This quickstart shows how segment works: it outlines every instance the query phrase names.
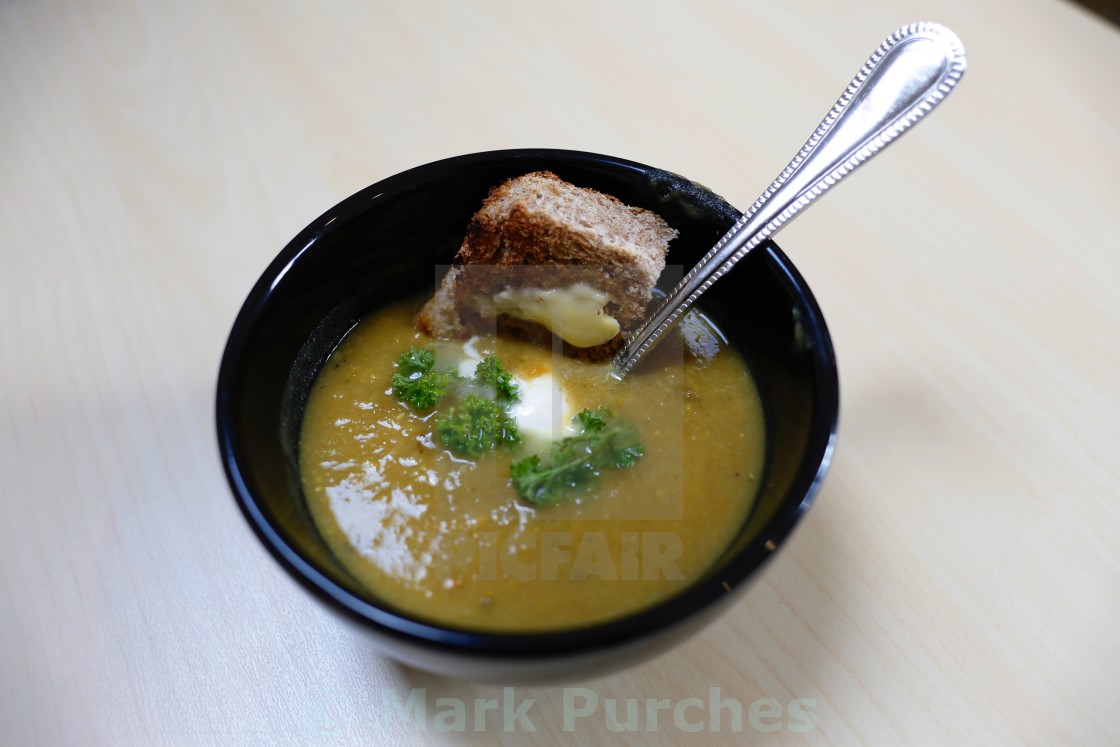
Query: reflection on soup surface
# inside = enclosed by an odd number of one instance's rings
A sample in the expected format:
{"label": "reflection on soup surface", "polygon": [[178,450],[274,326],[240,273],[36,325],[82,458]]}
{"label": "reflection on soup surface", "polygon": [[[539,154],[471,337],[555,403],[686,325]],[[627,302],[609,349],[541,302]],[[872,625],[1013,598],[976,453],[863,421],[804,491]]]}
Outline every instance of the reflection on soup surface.
{"label": "reflection on soup surface", "polygon": [[[744,363],[703,316],[692,312],[641,368],[620,382],[608,378],[608,365],[578,362],[540,346],[505,338],[483,337],[466,342],[436,342],[417,333],[412,323],[418,304],[406,303],[383,310],[359,324],[332,355],[314,385],[304,413],[299,458],[304,490],[313,518],[330,549],[375,598],[405,614],[462,629],[527,632],[573,628],[627,614],[672,596],[702,576],[733,540],[746,519],[759,487],[764,459],[764,421],[758,393]],[[433,350],[441,367],[454,367],[468,375],[477,361],[494,354],[517,379],[522,400],[509,410],[521,433],[521,444],[472,458],[457,457],[435,438],[434,425],[446,403],[421,413],[395,397],[390,382],[400,355],[414,346]],[[551,442],[574,434],[573,414],[603,407],[634,426],[645,453],[632,466],[603,470],[593,481],[548,505],[534,505],[519,497],[511,482],[510,464],[532,453],[548,456]]]}

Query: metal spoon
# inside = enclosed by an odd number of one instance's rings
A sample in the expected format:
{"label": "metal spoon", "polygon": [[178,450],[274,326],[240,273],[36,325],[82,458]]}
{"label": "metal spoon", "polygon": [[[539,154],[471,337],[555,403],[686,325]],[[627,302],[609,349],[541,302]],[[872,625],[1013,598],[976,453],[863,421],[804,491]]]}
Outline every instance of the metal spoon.
{"label": "metal spoon", "polygon": [[899,29],[886,39],[871,56],[801,150],[761,196],[673,290],[615,358],[611,375],[619,380],[629,373],[650,351],[699,296],[752,249],[777,232],[811,202],[896,139],[940,103],[951,92],[966,68],[965,50],[958,37],[948,29],[935,23],[916,23]]}

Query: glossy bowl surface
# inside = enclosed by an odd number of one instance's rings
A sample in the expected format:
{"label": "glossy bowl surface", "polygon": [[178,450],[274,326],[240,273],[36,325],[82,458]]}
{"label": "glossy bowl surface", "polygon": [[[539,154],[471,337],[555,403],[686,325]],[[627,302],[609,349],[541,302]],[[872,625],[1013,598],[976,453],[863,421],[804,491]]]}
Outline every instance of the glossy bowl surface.
{"label": "glossy bowl surface", "polygon": [[580,186],[591,187],[659,213],[681,234],[670,246],[669,264],[690,268],[738,218],[739,212],[708,190],[677,175],[618,158],[574,151],[526,149],[472,154],[435,162],[389,177],[349,197],[316,219],[284,248],[252,288],[230,332],[219,374],[216,407],[219,449],[233,494],[259,539],[291,576],[326,606],[369,636],[381,651],[408,664],[451,676],[512,682],[577,677],[618,669],[670,646],[712,618],[739,594],[781,545],[807,509],[828,466],[838,417],[838,380],[832,344],[821,313],[806,283],[774,243],[762,245],[705,294],[700,305],[748,360],[765,402],[770,457],[762,495],[736,542],[707,576],[675,597],[628,617],[576,630],[527,634],[488,634],[428,624],[381,606],[359,587],[327,550],[305,507],[296,464],[299,427],[306,396],[318,370],[349,329],[377,306],[432,289],[437,267],[449,264],[461,241],[467,223],[491,187],[512,176],[546,168]]}

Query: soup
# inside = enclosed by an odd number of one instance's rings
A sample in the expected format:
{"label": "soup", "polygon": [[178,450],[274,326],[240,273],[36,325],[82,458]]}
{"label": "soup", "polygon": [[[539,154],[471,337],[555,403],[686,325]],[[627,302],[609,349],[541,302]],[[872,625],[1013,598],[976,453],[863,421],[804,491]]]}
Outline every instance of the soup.
{"label": "soup", "polygon": [[[704,575],[738,534],[758,492],[765,455],[764,419],[758,392],[743,361],[702,314],[691,312],[644,365],[621,382],[608,377],[609,366],[572,360],[539,345],[502,337],[478,337],[466,343],[436,343],[414,330],[418,301],[391,306],[362,321],[338,346],[315,381],[304,411],[299,451],[301,477],[310,512],[327,545],[345,567],[380,602],[408,616],[466,630],[524,632],[571,629],[625,615],[671,597]],[[433,435],[443,404],[420,412],[394,395],[391,379],[401,353],[415,347],[432,350],[437,358],[463,369],[492,354],[514,375],[549,417],[524,418],[521,443],[468,459],[446,448]],[[511,479],[511,466],[534,453],[548,459],[550,444],[573,433],[571,416],[583,411],[609,412],[619,422],[631,424],[641,444],[641,456],[626,466],[600,470],[594,479],[551,502],[535,503],[518,494]]]}

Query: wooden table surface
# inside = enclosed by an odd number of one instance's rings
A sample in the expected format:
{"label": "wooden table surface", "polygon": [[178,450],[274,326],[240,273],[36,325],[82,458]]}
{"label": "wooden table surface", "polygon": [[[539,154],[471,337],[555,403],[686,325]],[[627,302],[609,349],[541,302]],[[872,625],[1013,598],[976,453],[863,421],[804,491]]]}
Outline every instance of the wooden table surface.
{"label": "wooden table surface", "polygon": [[[1053,0],[966,2],[962,0],[550,2],[161,2],[6,0],[0,17],[0,745],[411,744],[735,744],[1112,745],[1120,743],[1120,303],[1120,187],[1120,34],[1080,8]],[[819,297],[834,336],[842,382],[841,434],[832,469],[806,520],[749,594],[716,623],[668,655],[614,676],[564,687],[503,688],[458,682],[402,668],[377,655],[296,587],[256,540],[231,499],[218,458],[212,415],[217,366],[231,322],[258,273],[301,228],[342,197],[408,167],[462,153],[523,146],[571,148],[618,155],[688,175],[745,208],[787,162],[876,45],[899,25],[933,19],[954,28],[969,49],[969,72],[945,106],[779,238]],[[436,705],[506,697],[530,704],[530,725],[496,721],[440,734]],[[610,731],[609,700],[622,718],[629,699],[640,710],[636,733]],[[712,729],[711,689],[743,706],[740,733],[726,708]],[[428,719],[419,723],[394,705],[416,692],[428,700]],[[682,716],[646,721],[645,700],[667,700]],[[573,704],[600,706],[565,725]]]}

